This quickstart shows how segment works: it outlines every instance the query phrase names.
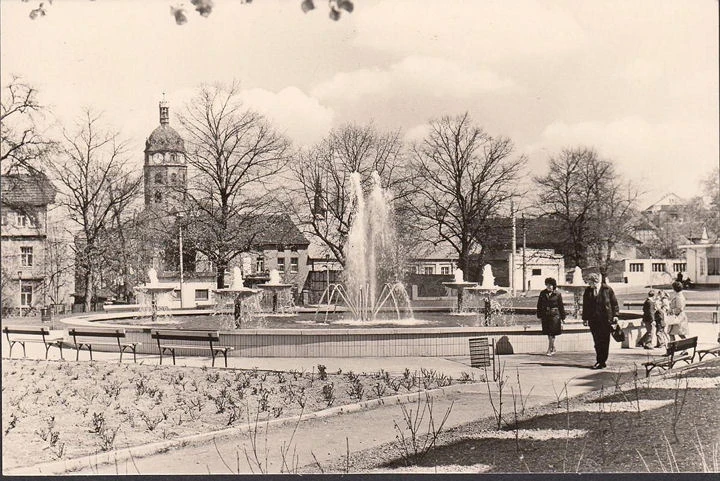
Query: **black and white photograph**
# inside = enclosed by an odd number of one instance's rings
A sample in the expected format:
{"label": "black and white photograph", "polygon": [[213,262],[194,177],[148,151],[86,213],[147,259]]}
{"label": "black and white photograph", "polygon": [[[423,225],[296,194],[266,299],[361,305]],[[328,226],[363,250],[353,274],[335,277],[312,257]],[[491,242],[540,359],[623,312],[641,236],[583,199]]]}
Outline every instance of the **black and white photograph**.
{"label": "black and white photograph", "polygon": [[2,476],[240,476],[275,478],[286,475],[389,479],[468,475],[590,479],[629,473],[650,479],[715,476],[720,470],[720,10],[718,0],[0,0],[0,300]]}

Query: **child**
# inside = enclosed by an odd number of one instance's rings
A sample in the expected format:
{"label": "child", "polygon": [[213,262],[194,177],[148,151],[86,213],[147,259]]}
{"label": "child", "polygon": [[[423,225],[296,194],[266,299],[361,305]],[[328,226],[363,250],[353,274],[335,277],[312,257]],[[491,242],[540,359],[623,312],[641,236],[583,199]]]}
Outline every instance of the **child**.
{"label": "child", "polygon": [[657,342],[656,347],[660,347],[665,348],[668,341],[668,337],[665,331],[666,323],[666,315],[669,310],[669,300],[667,294],[663,291],[659,291],[655,297],[656,307],[655,316],[656,332]]}
{"label": "child", "polygon": [[656,335],[655,314],[657,309],[654,297],[656,292],[652,289],[648,292],[648,296],[644,302],[643,307],[643,321],[646,331],[639,341],[639,342],[644,348],[648,350],[652,349],[655,344]]}

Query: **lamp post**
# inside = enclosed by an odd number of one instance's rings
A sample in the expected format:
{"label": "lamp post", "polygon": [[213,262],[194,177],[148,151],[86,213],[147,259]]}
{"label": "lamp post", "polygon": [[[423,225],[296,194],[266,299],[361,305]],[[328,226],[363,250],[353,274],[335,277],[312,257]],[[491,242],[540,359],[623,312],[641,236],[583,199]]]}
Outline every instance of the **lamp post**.
{"label": "lamp post", "polygon": [[22,271],[18,271],[19,289],[19,309],[20,317],[22,317],[23,309],[22,288]]}
{"label": "lamp post", "polygon": [[183,254],[183,245],[182,224],[182,220],[184,216],[182,213],[178,213],[177,215],[179,230],[179,271],[180,279],[179,277],[180,287],[180,305],[181,309],[184,307],[183,302],[183,291],[184,277]]}

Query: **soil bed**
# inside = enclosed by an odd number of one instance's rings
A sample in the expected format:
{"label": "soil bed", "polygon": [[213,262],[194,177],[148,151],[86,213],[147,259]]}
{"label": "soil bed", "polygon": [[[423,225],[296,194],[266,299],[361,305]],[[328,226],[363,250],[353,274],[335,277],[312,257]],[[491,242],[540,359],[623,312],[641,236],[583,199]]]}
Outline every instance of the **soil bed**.
{"label": "soil bed", "polygon": [[286,372],[127,364],[120,365],[102,362],[81,362],[2,359],[2,394],[3,465],[5,469],[36,464],[59,459],[69,459],[99,452],[223,429],[230,426],[246,426],[251,422],[285,418],[366,400],[446,386],[451,383],[466,382],[471,379],[453,380],[433,371],[409,372],[395,377],[384,371],[373,373],[326,373],[321,365],[308,372]]}

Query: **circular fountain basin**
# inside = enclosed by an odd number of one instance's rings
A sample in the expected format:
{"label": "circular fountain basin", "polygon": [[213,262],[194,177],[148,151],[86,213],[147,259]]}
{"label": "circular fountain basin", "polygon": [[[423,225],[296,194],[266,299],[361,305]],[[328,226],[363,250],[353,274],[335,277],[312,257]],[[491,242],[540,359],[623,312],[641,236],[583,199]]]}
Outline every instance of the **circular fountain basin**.
{"label": "circular fountain basin", "polygon": [[[221,345],[235,347],[230,356],[261,357],[452,357],[469,355],[469,338],[488,337],[497,343],[499,354],[544,352],[547,346],[547,336],[541,335],[540,324],[524,324],[513,326],[482,327],[478,326],[448,327],[341,327],[337,326],[297,327],[244,329],[220,332]],[[157,345],[151,338],[152,329],[167,329],[170,325],[132,325],[133,319],[138,313],[122,313],[81,315],[59,321],[67,326],[88,325],[125,328],[128,342],[141,342],[137,352],[157,355]],[[563,334],[556,339],[557,349],[565,351],[592,351],[593,341],[588,329],[580,321],[565,323]],[[212,316],[208,310],[185,310],[173,312],[173,320],[187,315],[200,316]],[[642,321],[636,313],[623,313],[623,318],[631,319],[640,328]],[[205,350],[187,351],[187,355],[207,355]],[[619,348],[619,343],[612,343],[613,348]]]}

